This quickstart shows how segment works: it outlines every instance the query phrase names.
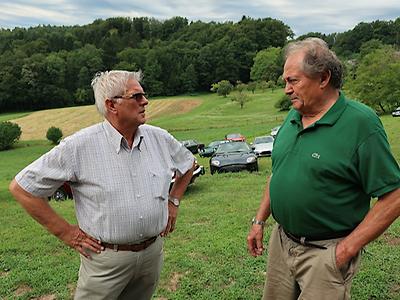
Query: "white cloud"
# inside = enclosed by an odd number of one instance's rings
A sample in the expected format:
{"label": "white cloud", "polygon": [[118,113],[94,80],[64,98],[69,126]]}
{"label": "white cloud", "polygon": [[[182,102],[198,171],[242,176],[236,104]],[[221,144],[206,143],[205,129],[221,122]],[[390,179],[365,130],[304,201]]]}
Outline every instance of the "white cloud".
{"label": "white cloud", "polygon": [[400,6],[397,0],[374,1],[368,0],[327,0],[323,2],[314,0],[250,0],[246,1],[240,0],[156,0],[152,1],[146,0],[111,0],[105,1],[93,0],[3,0],[0,4],[0,27],[11,28],[18,26],[33,26],[41,24],[67,25],[84,24],[90,23],[96,19],[100,18],[104,19],[117,16],[142,17],[152,17],[162,20],[177,16],[185,17],[191,20],[215,21],[220,22],[231,20],[238,21],[244,15],[256,18],[262,18],[271,17],[282,21],[291,27],[297,35],[313,31],[326,33],[341,32],[351,29],[361,21],[368,22],[379,19],[383,20],[394,19],[400,15]]}

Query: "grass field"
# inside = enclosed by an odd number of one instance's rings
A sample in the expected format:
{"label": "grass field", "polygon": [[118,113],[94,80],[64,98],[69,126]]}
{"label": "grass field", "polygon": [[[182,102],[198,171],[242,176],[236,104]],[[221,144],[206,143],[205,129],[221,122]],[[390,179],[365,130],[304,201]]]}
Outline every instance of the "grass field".
{"label": "grass field", "polygon": [[[188,189],[181,207],[176,231],[165,240],[165,261],[160,283],[154,298],[159,300],[172,299],[244,299],[261,299],[267,255],[254,259],[247,254],[246,239],[249,228],[249,223],[258,206],[266,178],[271,169],[270,157],[259,159],[260,171],[253,173],[245,172],[210,176],[207,159],[197,157],[198,161],[207,168],[207,174],[201,177]],[[0,299],[71,299],[75,287],[79,265],[78,255],[47,232],[24,213],[12,198],[7,189],[8,184],[17,172],[51,147],[47,141],[21,141],[14,150],[0,152],[0,237]],[[281,123],[286,114],[277,111],[272,106],[282,91],[257,92],[243,109],[229,99],[207,94],[193,97],[196,101],[201,100],[201,105],[195,106],[181,114],[176,114],[177,109],[164,112],[151,119],[150,123],[167,129],[180,140],[194,138],[206,144],[215,139],[221,139],[226,133],[241,132],[251,141],[255,136],[268,134],[271,128]],[[353,283],[352,299],[368,300],[377,299],[400,299],[400,222],[398,219],[385,234],[367,247],[363,257],[361,268]],[[400,162],[400,119],[383,115],[382,120],[387,131],[396,159]],[[75,222],[72,201],[58,202],[51,201],[51,205],[71,222]],[[265,240],[269,237],[273,220],[267,222]],[[192,97],[174,97],[175,102],[190,100]],[[7,120],[7,115],[0,116]]]}

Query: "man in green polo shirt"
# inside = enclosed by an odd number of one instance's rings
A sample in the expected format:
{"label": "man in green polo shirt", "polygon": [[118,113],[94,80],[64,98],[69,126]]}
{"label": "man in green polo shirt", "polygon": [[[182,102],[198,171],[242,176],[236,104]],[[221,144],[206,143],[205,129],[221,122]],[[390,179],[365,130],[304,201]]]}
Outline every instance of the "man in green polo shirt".
{"label": "man in green polo shirt", "polygon": [[[247,239],[250,254],[257,257],[263,253],[263,225],[271,213],[277,223],[270,237],[268,269],[263,299],[350,299],[350,288],[352,280],[359,267],[361,249],[385,231],[400,214],[400,167],[391,153],[385,132],[379,118],[371,109],[360,103],[346,99],[340,89],[342,82],[342,64],[322,39],[310,38],[303,41],[291,43],[287,46],[283,78],[286,84],[285,92],[291,99],[293,108],[289,113],[276,138],[272,158],[272,174],[268,181],[260,206]],[[378,197],[376,204],[370,209],[371,197]]]}

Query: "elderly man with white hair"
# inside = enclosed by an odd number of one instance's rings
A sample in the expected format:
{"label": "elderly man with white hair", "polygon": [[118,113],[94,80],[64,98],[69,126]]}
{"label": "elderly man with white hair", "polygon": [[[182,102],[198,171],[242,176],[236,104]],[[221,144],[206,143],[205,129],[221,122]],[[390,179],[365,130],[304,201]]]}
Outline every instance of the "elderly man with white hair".
{"label": "elderly man with white hair", "polygon": [[[155,290],[161,270],[163,258],[163,237],[174,230],[180,201],[192,176],[194,163],[194,156],[165,130],[145,124],[145,111],[148,101],[140,83],[141,72],[111,71],[97,74],[92,82],[97,109],[106,118],[103,122],[81,130],[65,139],[58,145],[18,173],[10,185],[10,190],[15,198],[33,218],[66,244],[78,251],[81,256],[81,261],[75,299],[150,299]],[[78,225],[70,224],[50,207],[46,199],[65,181],[69,182],[72,188]],[[177,171],[178,177],[169,193],[169,188],[172,173]]]}

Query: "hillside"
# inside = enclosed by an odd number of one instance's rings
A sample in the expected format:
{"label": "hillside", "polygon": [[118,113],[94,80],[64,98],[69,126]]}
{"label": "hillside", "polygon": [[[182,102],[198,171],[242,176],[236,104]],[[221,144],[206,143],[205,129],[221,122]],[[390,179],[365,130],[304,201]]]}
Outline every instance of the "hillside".
{"label": "hillside", "polygon": [[[23,117],[11,120],[19,125],[22,130],[21,140],[38,140],[45,139],[48,128],[52,126],[58,127],[62,130],[64,137],[72,134],[80,129],[102,121],[103,119],[97,111],[95,105],[63,108],[38,111]],[[146,117],[150,120],[162,116],[185,114],[202,103],[201,99],[160,99],[150,101],[146,109]]]}

